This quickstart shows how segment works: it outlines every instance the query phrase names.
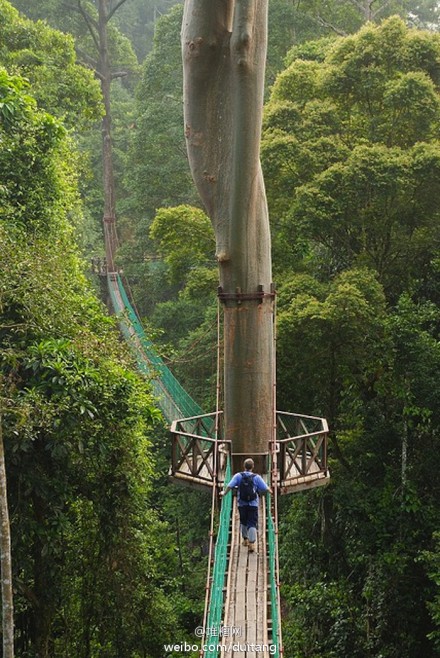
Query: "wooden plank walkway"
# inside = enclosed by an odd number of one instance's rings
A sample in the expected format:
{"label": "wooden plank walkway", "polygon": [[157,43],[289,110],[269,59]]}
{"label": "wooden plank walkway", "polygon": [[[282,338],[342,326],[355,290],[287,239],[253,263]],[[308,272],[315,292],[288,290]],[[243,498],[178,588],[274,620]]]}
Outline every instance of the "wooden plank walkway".
{"label": "wooden plank walkway", "polygon": [[[220,655],[230,658],[268,658],[267,605],[267,560],[266,537],[266,501],[264,495],[260,498],[259,517],[259,529],[257,539],[257,548],[255,552],[249,553],[248,548],[242,544],[238,511],[235,502],[232,523],[230,555],[227,579],[227,593],[225,606],[223,626],[231,630],[231,634],[227,637],[223,637],[222,643],[228,650],[221,651]],[[256,651],[251,645],[265,645],[266,651]]]}

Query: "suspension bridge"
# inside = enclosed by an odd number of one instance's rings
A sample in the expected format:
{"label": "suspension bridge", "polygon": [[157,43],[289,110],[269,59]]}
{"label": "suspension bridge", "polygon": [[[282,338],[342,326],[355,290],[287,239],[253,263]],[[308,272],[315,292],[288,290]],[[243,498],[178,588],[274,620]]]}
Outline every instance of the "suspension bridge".
{"label": "suspension bridge", "polygon": [[263,476],[274,493],[261,498],[257,550],[251,554],[241,541],[239,518],[234,496],[226,496],[220,501],[219,495],[231,478],[233,458],[231,442],[223,439],[223,415],[221,411],[206,414],[177,381],[148,338],[127,294],[120,273],[107,272],[108,287],[112,304],[122,333],[131,349],[140,371],[150,378],[153,393],[164,416],[171,425],[172,457],[170,475],[174,481],[208,490],[211,496],[210,544],[206,585],[206,593],[200,654],[201,658],[224,656],[231,658],[283,657],[281,621],[278,545],[278,496],[323,485],[328,482],[327,447],[328,428],[325,418],[275,411],[273,438],[269,441]]}

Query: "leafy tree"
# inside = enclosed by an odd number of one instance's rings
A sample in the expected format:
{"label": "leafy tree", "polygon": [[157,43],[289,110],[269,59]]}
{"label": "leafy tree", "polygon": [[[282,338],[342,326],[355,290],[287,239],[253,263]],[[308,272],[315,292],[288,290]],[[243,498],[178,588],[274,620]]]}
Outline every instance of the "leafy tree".
{"label": "leafy tree", "polygon": [[[278,337],[278,353],[280,401],[283,408],[302,409],[304,413],[319,413],[327,417],[333,426],[337,415],[341,423],[343,412],[344,390],[350,389],[353,396],[369,389],[374,383],[378,361],[386,361],[385,320],[385,297],[373,271],[365,270],[346,270],[327,284],[318,283],[312,276],[301,274],[288,276],[279,288]],[[301,374],[301,386],[293,386],[291,382],[292,374],[288,363],[294,363],[296,371]],[[348,426],[352,425],[354,418],[349,414]]]}
{"label": "leafy tree", "polygon": [[0,1],[0,65],[6,67],[11,74],[19,74],[28,79],[32,88],[32,93],[41,107],[54,116],[62,119],[68,127],[74,126],[82,130],[101,115],[102,107],[99,86],[93,77],[92,73],[77,63],[72,37],[53,29],[41,22],[35,23],[23,17],[5,0]]}
{"label": "leafy tree", "polygon": [[437,531],[433,537],[433,545],[430,550],[425,552],[421,558],[428,566],[430,579],[434,582],[436,589],[434,600],[430,601],[429,604],[430,611],[436,627],[430,637],[434,641],[436,649],[438,652],[439,642],[440,610],[440,597],[439,593],[440,581],[440,564],[439,535]]}
{"label": "leafy tree", "polygon": [[84,277],[67,218],[77,202],[76,181],[72,172],[75,163],[65,131],[55,119],[39,109],[27,92],[25,81],[1,72],[0,174],[3,213],[0,229],[0,353],[4,386],[2,390],[3,428],[10,496],[18,655],[45,657],[49,655],[162,655],[162,645],[175,619],[165,594],[158,588],[162,573],[156,550],[158,545],[167,546],[166,528],[148,507],[152,466],[149,432],[159,417],[145,383],[131,371],[131,358],[117,342],[113,320],[105,315]]}
{"label": "leafy tree", "polygon": [[[192,268],[200,264],[205,264],[210,251],[214,255],[215,247],[215,241],[211,225],[208,218],[203,211],[187,206],[179,206],[175,208],[160,208],[151,225],[150,232],[151,237],[156,241],[160,255],[164,258],[164,262],[169,266],[170,278],[176,283],[182,284]],[[212,256],[212,263],[216,262]]]}
{"label": "leafy tree", "polygon": [[437,239],[437,182],[439,97],[438,92],[438,63],[440,55],[438,35],[408,29],[400,19],[391,18],[378,27],[368,25],[356,35],[331,43],[326,42],[317,60],[317,49],[305,49],[278,78],[266,111],[263,151],[263,164],[266,174],[269,203],[275,227],[277,263],[292,259],[306,263],[312,251],[327,271],[334,272],[347,267],[365,265],[376,269],[389,294],[396,296],[412,281],[424,286],[423,279],[433,274],[431,266]]}
{"label": "leafy tree", "polygon": [[[139,61],[143,61],[152,44],[153,36],[156,23],[160,16],[166,13],[178,0],[132,0],[122,5],[115,17],[115,24],[120,32],[129,40],[137,55]],[[25,0],[13,0],[12,4],[34,21],[39,20],[45,20],[54,27],[64,32],[69,32],[80,39],[85,37],[87,30],[85,23],[76,11],[72,11],[74,4],[67,5],[61,0],[42,0],[37,3],[30,3]],[[96,6],[97,2],[92,2]]]}
{"label": "leafy tree", "polygon": [[178,290],[178,298],[158,302],[149,318],[150,326],[158,332],[157,341],[166,354],[173,371],[185,387],[203,408],[210,409],[215,406],[217,343],[217,309],[215,294],[218,284],[218,274],[214,257],[215,243],[211,222],[202,210],[189,206],[180,206],[173,208],[160,208],[150,227],[150,234],[166,267],[164,275]]}
{"label": "leafy tree", "polygon": [[340,1],[334,0],[325,1],[319,0],[314,0],[308,4],[298,3],[295,7],[295,17],[299,27],[298,33],[299,41],[316,38],[320,34],[328,34],[345,35],[355,32],[363,25],[368,22],[378,22],[393,15],[398,15],[407,20],[411,25],[428,27],[435,26],[438,21],[438,7],[436,2],[432,0],[424,0],[420,2],[412,0],[344,0]]}
{"label": "leafy tree", "polygon": [[[349,646],[353,655],[415,658],[434,655],[436,613],[434,590],[422,552],[430,550],[439,516],[437,483],[429,454],[438,449],[438,269],[436,259],[438,240],[438,187],[439,35],[407,28],[401,20],[392,17],[378,26],[368,25],[350,38],[328,39],[295,47],[287,57],[287,69],[277,77],[266,111],[263,157],[275,242],[275,259],[278,282],[278,394],[280,407],[328,416],[330,423],[332,485],[326,490],[282,502],[280,536],[286,607],[284,638],[293,656],[346,656]],[[291,545],[298,546],[293,559]]]}

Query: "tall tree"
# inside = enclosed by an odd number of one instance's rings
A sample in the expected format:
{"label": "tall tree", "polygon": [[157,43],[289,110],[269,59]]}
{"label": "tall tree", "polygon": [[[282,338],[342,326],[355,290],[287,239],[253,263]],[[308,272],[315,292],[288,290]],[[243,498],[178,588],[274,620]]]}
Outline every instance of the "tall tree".
{"label": "tall tree", "polygon": [[284,407],[301,409],[331,417],[332,487],[283,503],[286,514],[280,515],[280,554],[285,590],[284,640],[289,656],[307,655],[363,658],[374,655],[403,658],[432,657],[438,653],[429,639],[438,620],[438,600],[430,607],[436,593],[421,560],[421,552],[433,549],[433,531],[439,527],[439,484],[430,456],[438,450],[439,436],[438,266],[439,222],[439,80],[440,42],[438,34],[409,28],[401,19],[393,17],[376,26],[370,23],[353,36],[305,44],[292,50],[289,66],[276,80],[265,119],[263,161],[276,245],[275,260],[278,283],[278,391]]}
{"label": "tall tree", "polygon": [[190,165],[195,182],[215,231],[225,322],[225,436],[233,442],[233,453],[266,453],[273,425],[273,306],[270,238],[266,197],[259,157],[267,34],[267,0],[256,0],[250,3],[245,0],[214,0],[208,4],[201,0],[187,0],[183,17],[182,42],[184,69],[184,119]]}
{"label": "tall tree", "polygon": [[89,656],[104,653],[110,658],[129,655],[163,656],[163,626],[174,616],[158,584],[158,561],[154,554],[162,531],[155,514],[147,505],[151,464],[147,431],[156,414],[146,383],[130,371],[128,354],[117,339],[112,320],[107,317],[83,276],[69,221],[77,201],[75,155],[65,130],[54,118],[38,109],[26,81],[0,72],[0,362],[7,404],[2,407],[2,425],[11,502],[13,567],[16,602],[16,653],[47,658],[51,655]]}
{"label": "tall tree", "polygon": [[410,281],[426,288],[428,276],[436,277],[433,261],[438,235],[438,170],[440,153],[438,149],[440,39],[437,34],[408,28],[400,18],[392,17],[379,26],[367,25],[355,35],[333,42],[317,42],[293,49],[291,65],[276,80],[266,111],[262,155],[268,190],[269,206],[274,223],[276,263],[295,268],[300,260],[305,263],[313,250],[323,269],[331,273],[355,265],[374,267],[389,294],[395,299]]}
{"label": "tall tree", "polygon": [[77,4],[72,7],[83,17],[96,49],[96,57],[91,57],[84,52],[84,57],[88,64],[92,66],[97,76],[100,81],[104,104],[104,115],[102,121],[102,145],[103,167],[104,205],[103,221],[106,251],[107,264],[109,271],[114,271],[114,256],[118,243],[116,227],[116,203],[112,140],[111,85],[112,81],[118,78],[124,77],[128,74],[128,70],[116,71],[112,65],[110,50],[108,25],[116,12],[127,0],[98,0],[97,5],[98,13],[97,18],[92,6],[85,7],[81,0],[77,0]]}

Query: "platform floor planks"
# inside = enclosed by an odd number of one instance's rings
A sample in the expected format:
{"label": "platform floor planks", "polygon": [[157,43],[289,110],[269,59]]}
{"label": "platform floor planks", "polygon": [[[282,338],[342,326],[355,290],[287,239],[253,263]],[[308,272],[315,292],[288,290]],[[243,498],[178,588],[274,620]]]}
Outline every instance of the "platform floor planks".
{"label": "platform floor planks", "polygon": [[[253,553],[249,553],[248,548],[242,545],[238,512],[235,501],[232,525],[230,555],[227,582],[227,593],[223,626],[231,630],[231,635],[222,638],[222,643],[225,647],[229,647],[229,651],[222,651],[220,655],[230,658],[268,658],[269,652],[250,650],[245,649],[245,645],[268,645],[267,618],[267,562],[266,539],[265,499],[263,496],[260,500],[259,517],[259,529],[257,539],[257,550]],[[233,650],[230,645],[241,645],[241,650]]]}

